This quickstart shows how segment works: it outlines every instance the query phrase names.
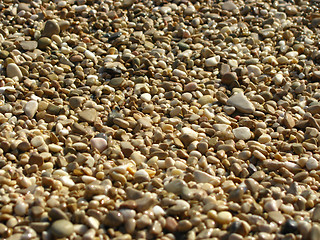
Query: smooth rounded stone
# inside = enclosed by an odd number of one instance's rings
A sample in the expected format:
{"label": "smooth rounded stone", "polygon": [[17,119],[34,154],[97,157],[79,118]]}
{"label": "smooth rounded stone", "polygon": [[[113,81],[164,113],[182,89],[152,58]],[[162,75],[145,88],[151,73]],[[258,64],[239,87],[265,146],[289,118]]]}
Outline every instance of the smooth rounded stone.
{"label": "smooth rounded stone", "polygon": [[123,0],[121,6],[122,8],[127,9],[131,8],[135,2],[135,0]]}
{"label": "smooth rounded stone", "polygon": [[198,133],[192,129],[187,127],[185,127],[181,129],[181,136],[180,134],[179,138],[185,146],[189,146],[189,144],[197,139],[198,135]]}
{"label": "smooth rounded stone", "polygon": [[120,226],[124,221],[124,219],[121,213],[117,211],[111,210],[113,211],[109,211],[106,215],[103,222],[107,227],[111,227],[114,228]]}
{"label": "smooth rounded stone", "polygon": [[27,116],[31,119],[33,118],[36,113],[38,109],[38,102],[34,100],[30,100],[32,101],[27,102],[24,107],[24,111]]}
{"label": "smooth rounded stone", "polygon": [[48,215],[52,222],[53,221],[59,220],[61,219],[68,220],[68,218],[65,212],[64,213],[61,209],[57,208],[52,208],[48,213]]}
{"label": "smooth rounded stone", "polygon": [[186,187],[187,185],[188,184],[184,181],[180,179],[175,179],[171,181],[171,182],[164,185],[164,189],[168,192],[171,192],[175,194],[181,194],[181,193],[183,189],[183,187]]}
{"label": "smooth rounded stone", "polygon": [[10,52],[5,50],[1,50],[0,53],[0,58],[2,59],[6,59],[8,56],[9,58]]}
{"label": "smooth rounded stone", "polygon": [[261,74],[261,70],[258,66],[254,65],[249,65],[248,67],[247,65],[248,75],[252,75],[251,74],[256,77],[259,77]]}
{"label": "smooth rounded stone", "polygon": [[295,220],[291,219],[289,219],[282,225],[281,232],[283,234],[292,233],[296,233],[298,230],[298,224]]}
{"label": "smooth rounded stone", "polygon": [[177,204],[173,206],[168,209],[167,208],[167,212],[166,210],[167,215],[176,216],[182,214],[190,209],[190,207],[188,208],[187,206],[183,205],[181,205]]}
{"label": "smooth rounded stone", "polygon": [[205,60],[205,66],[208,67],[212,67],[217,66],[220,61],[220,56],[213,56],[215,57],[211,57]]}
{"label": "smooth rounded stone", "polygon": [[31,142],[32,146],[36,147],[40,147],[41,145],[45,144],[45,142],[42,136],[35,136],[35,137],[31,139],[30,144]]}
{"label": "smooth rounded stone", "polygon": [[245,183],[249,191],[250,189],[251,193],[255,193],[256,192],[260,189],[259,184],[257,181],[252,178],[247,178],[246,180],[245,178]]}
{"label": "smooth rounded stone", "polygon": [[172,232],[173,233],[177,231],[178,224],[176,220],[172,217],[168,217],[167,216],[166,221],[164,228],[169,232]]}
{"label": "smooth rounded stone", "polygon": [[312,221],[320,222],[320,205],[318,204],[314,209],[311,216]]}
{"label": "smooth rounded stone", "polygon": [[247,127],[239,127],[232,130],[232,131],[236,139],[241,140],[249,140],[251,137],[251,132],[249,128]]}
{"label": "smooth rounded stone", "polygon": [[198,88],[197,83],[193,82],[188,83],[186,86],[185,84],[184,91],[186,92],[190,92],[194,91]]}
{"label": "smooth rounded stone", "polygon": [[307,160],[306,165],[307,170],[314,170],[318,169],[319,165],[319,163],[315,158],[311,157]]}
{"label": "smooth rounded stone", "polygon": [[135,161],[134,162],[138,165],[142,163],[146,162],[147,158],[139,152],[138,151],[134,151],[136,152],[133,152],[130,156],[131,159]]}
{"label": "smooth rounded stone", "polygon": [[311,240],[316,240],[320,238],[320,228],[319,224],[316,224],[312,226],[309,233],[308,239]]}
{"label": "smooth rounded stone", "polygon": [[234,94],[228,99],[227,104],[233,106],[240,112],[245,113],[249,113],[249,114],[254,112],[255,110],[255,109],[254,105],[250,102],[244,94],[243,92],[239,92]]}
{"label": "smooth rounded stone", "polygon": [[50,38],[46,37],[41,37],[38,41],[38,48],[42,50],[46,50],[46,49],[50,44],[51,46],[52,40]]}
{"label": "smooth rounded stone", "polygon": [[19,143],[17,147],[18,150],[22,152],[26,152],[30,150],[31,148],[31,146],[29,142],[27,141],[23,141]]}
{"label": "smooth rounded stone", "polygon": [[150,216],[144,215],[143,215],[138,219],[136,221],[136,226],[138,229],[142,229],[147,227],[151,225],[152,224],[152,220],[148,217]]}
{"label": "smooth rounded stone", "polygon": [[227,105],[223,106],[223,108],[224,112],[228,115],[232,115],[236,110],[236,108],[232,106],[228,106]]}
{"label": "smooth rounded stone", "polygon": [[258,142],[262,144],[264,144],[270,142],[272,138],[271,137],[271,136],[267,134],[263,134],[258,138]]}
{"label": "smooth rounded stone", "polygon": [[185,232],[189,231],[192,227],[192,223],[188,220],[182,220],[178,222],[177,231],[180,232]]}
{"label": "smooth rounded stone", "polygon": [[74,228],[72,223],[70,221],[63,219],[59,219],[61,220],[54,221],[51,226],[50,228],[50,232],[56,237],[59,238],[63,238],[68,237],[74,232]]}
{"label": "smooth rounded stone", "polygon": [[278,211],[278,207],[276,201],[272,199],[269,200],[264,203],[264,208],[266,212],[277,211]]}
{"label": "smooth rounded stone", "polygon": [[203,96],[198,99],[198,103],[202,105],[202,106],[206,104],[210,104],[214,102],[214,98],[210,95],[205,95]]}
{"label": "smooth rounded stone", "polygon": [[229,1],[224,2],[221,7],[222,9],[228,11],[232,11],[238,9],[237,5],[232,1],[228,0]]}
{"label": "smooth rounded stone", "polygon": [[141,99],[142,100],[145,102],[150,102],[151,100],[151,94],[147,93],[143,93],[143,95],[142,93],[140,97]]}
{"label": "smooth rounded stone", "polygon": [[205,183],[214,182],[219,181],[213,176],[212,176],[209,174],[205,172],[199,170],[195,170],[194,173],[193,172],[195,182],[200,183]]}
{"label": "smooth rounded stone", "polygon": [[14,213],[18,216],[25,216],[23,215],[27,214],[28,206],[28,204],[24,202],[21,201],[17,203],[16,204],[14,208]]}
{"label": "smooth rounded stone", "polygon": [[183,101],[190,102],[192,99],[192,94],[190,93],[183,93],[181,96],[181,98]]}
{"label": "smooth rounded stone", "polygon": [[93,148],[97,149],[100,153],[104,151],[107,147],[108,146],[107,142],[104,138],[100,138],[96,137],[90,140],[91,146]]}
{"label": "smooth rounded stone", "polygon": [[45,37],[49,37],[49,38],[53,35],[55,35],[53,34],[59,35],[60,31],[60,27],[58,23],[54,20],[47,20],[44,27],[42,34]]}
{"label": "smooth rounded stone", "polygon": [[266,160],[266,158],[264,154],[257,150],[254,150],[252,153],[253,156],[259,160],[264,161],[262,160]]}
{"label": "smooth rounded stone", "polygon": [[36,41],[24,41],[20,42],[20,44],[23,50],[28,51],[32,51],[37,48],[38,44],[38,42]]}
{"label": "smooth rounded stone", "polygon": [[221,83],[228,85],[233,83],[238,80],[237,74],[234,72],[228,72],[224,74],[221,79]]}
{"label": "smooth rounded stone", "polygon": [[286,219],[285,218],[281,212],[279,211],[270,211],[269,213],[268,211],[268,216],[269,220],[274,222],[280,225],[285,222]]}
{"label": "smooth rounded stone", "polygon": [[232,220],[232,214],[230,212],[226,211],[222,211],[218,213],[215,219],[219,224],[229,224]]}
{"label": "smooth rounded stone", "polygon": [[113,87],[119,87],[123,85],[125,81],[125,79],[121,77],[116,77],[118,78],[112,78],[109,83],[110,86]]}
{"label": "smooth rounded stone", "polygon": [[96,120],[97,116],[97,112],[94,108],[91,108],[87,109],[83,111],[79,112],[79,116],[80,120],[90,123],[94,123]]}
{"label": "smooth rounded stone", "polygon": [[143,196],[145,197],[139,198],[136,200],[136,210],[137,212],[141,212],[145,211],[149,209],[158,203],[158,201],[153,198],[148,196]]}
{"label": "smooth rounded stone", "polygon": [[16,77],[20,80],[22,79],[23,75],[19,67],[14,63],[9,63],[7,66],[6,70],[7,76],[7,77],[11,78]]}
{"label": "smooth rounded stone", "polygon": [[150,177],[148,173],[143,169],[138,170],[136,173],[135,171],[134,177],[134,181],[140,183],[144,182],[148,182],[150,181]]}
{"label": "smooth rounded stone", "polygon": [[172,72],[173,75],[178,77],[181,78],[187,77],[187,74],[183,71],[178,69],[174,69]]}

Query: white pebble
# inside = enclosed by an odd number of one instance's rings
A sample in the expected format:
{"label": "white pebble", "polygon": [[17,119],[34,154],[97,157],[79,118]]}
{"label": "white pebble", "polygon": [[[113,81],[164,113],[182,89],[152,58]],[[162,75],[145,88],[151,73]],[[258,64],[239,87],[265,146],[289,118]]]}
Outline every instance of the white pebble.
{"label": "white pebble", "polygon": [[60,179],[61,183],[65,186],[67,187],[71,187],[75,185],[75,184],[72,179],[68,176],[62,176]]}
{"label": "white pebble", "polygon": [[151,95],[148,93],[145,93],[141,94],[140,98],[141,96],[141,100],[145,101],[143,102],[147,102],[151,101]]}
{"label": "white pebble", "polygon": [[319,164],[318,162],[315,158],[311,157],[307,160],[306,165],[307,170],[314,170],[318,168]]}
{"label": "white pebble", "polygon": [[211,57],[205,60],[205,66],[208,67],[216,66],[220,61],[220,56],[213,56],[215,57]]}
{"label": "white pebble", "polygon": [[84,53],[86,57],[87,58],[91,60],[94,60],[95,58],[95,54],[92,52],[88,50],[85,50]]}
{"label": "white pebble", "polygon": [[24,202],[20,201],[15,205],[14,210],[15,214],[19,216],[22,216],[26,214],[27,212],[28,206],[29,205]]}

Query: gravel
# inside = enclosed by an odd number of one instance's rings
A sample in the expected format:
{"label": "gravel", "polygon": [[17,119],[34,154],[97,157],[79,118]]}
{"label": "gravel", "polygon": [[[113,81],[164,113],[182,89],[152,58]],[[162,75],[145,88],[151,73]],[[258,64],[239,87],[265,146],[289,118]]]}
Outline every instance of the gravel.
{"label": "gravel", "polygon": [[0,3],[0,233],[0,239],[116,239],[120,240],[141,239],[226,239],[230,240],[255,239],[320,239],[319,165],[320,97],[319,36],[320,18],[318,1],[137,1],[133,0],[97,1],[86,0],[68,1],[20,1],[5,0]]}

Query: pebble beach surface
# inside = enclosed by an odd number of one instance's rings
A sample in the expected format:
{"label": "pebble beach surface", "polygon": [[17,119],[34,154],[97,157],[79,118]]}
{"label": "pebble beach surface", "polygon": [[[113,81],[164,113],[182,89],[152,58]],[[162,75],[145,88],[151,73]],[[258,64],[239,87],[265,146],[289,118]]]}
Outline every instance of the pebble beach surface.
{"label": "pebble beach surface", "polygon": [[230,240],[320,240],[320,134],[320,53],[319,46],[320,18],[320,2],[316,0],[261,1],[249,0],[229,1],[163,0],[145,1],[129,0],[54,0],[2,0],[0,7],[0,238],[9,240],[52,239],[92,240],[105,239],[128,240],[132,239],[191,240],[195,239]]}

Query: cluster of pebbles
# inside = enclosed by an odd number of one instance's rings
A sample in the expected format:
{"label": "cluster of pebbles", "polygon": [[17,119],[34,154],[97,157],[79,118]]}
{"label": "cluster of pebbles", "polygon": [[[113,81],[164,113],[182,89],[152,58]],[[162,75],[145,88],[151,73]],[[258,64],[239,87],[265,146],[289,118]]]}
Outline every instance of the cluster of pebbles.
{"label": "cluster of pebbles", "polygon": [[72,239],[76,240],[111,239],[123,240],[138,239],[154,239],[171,240],[180,239],[271,240],[320,239],[320,103],[320,55],[319,44],[320,22],[320,1],[242,0],[229,1],[163,0],[103,0],[99,1],[87,0],[3,0],[0,4],[0,233],[1,239]]}

